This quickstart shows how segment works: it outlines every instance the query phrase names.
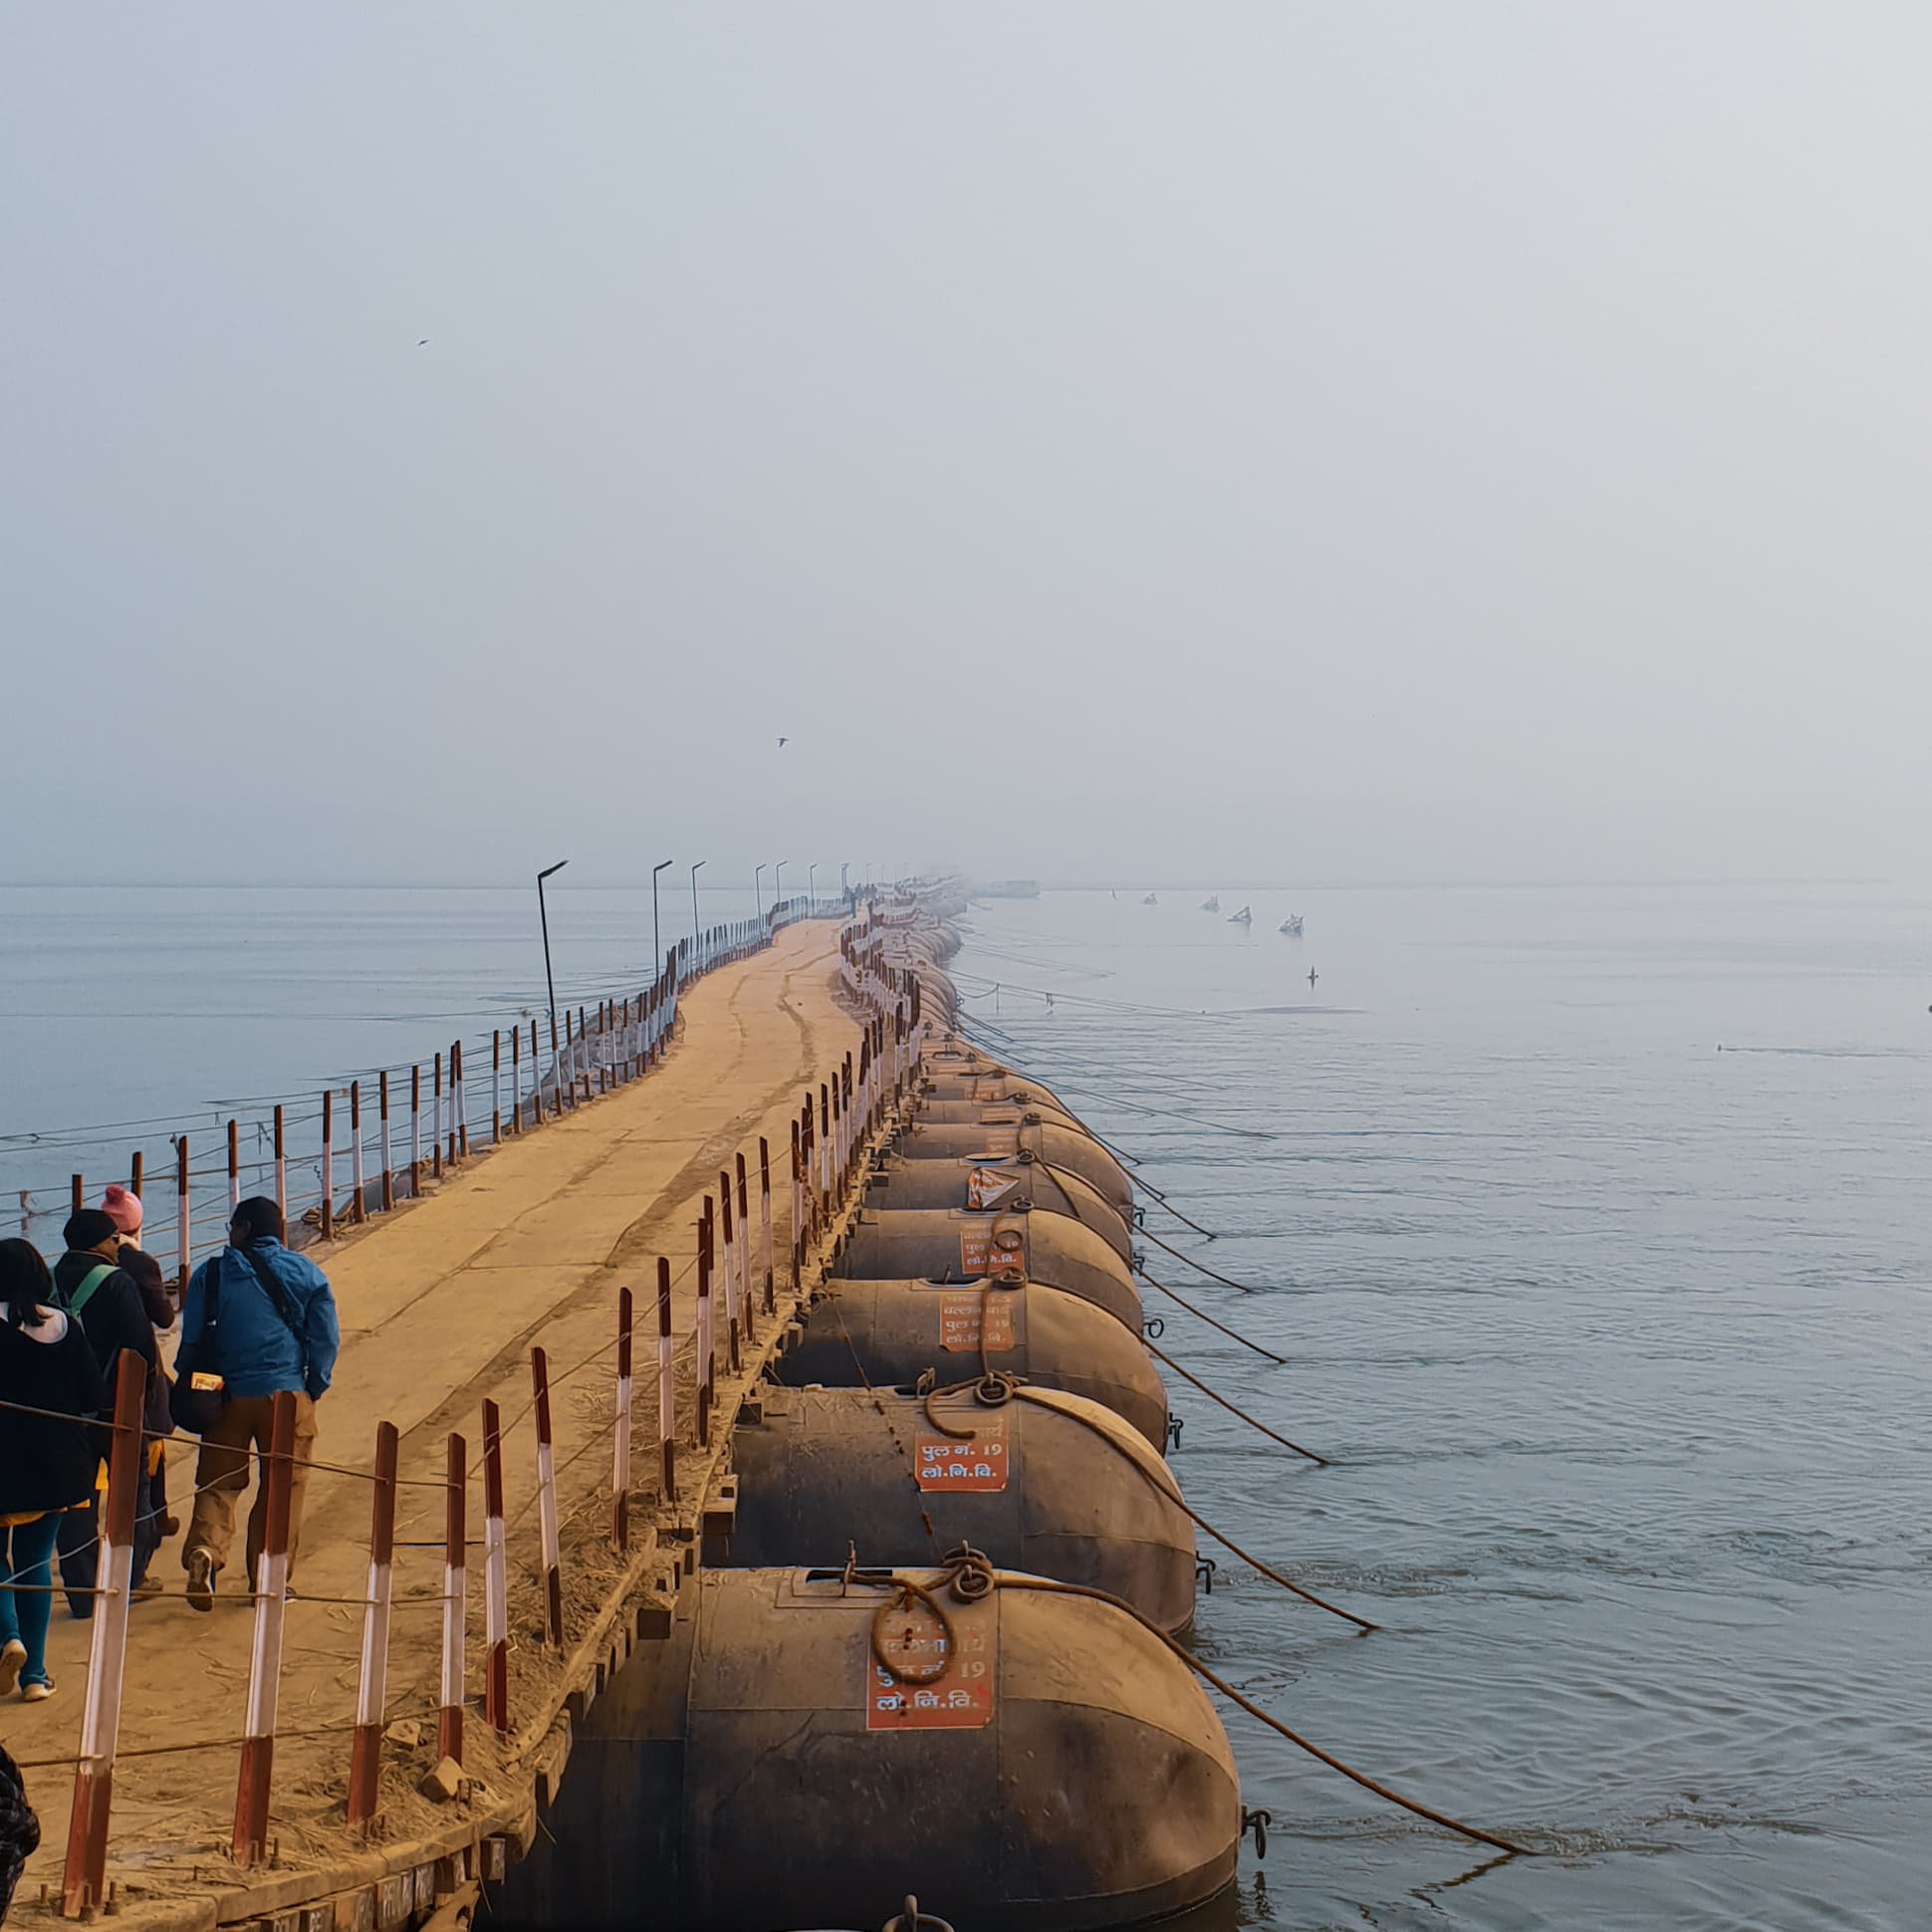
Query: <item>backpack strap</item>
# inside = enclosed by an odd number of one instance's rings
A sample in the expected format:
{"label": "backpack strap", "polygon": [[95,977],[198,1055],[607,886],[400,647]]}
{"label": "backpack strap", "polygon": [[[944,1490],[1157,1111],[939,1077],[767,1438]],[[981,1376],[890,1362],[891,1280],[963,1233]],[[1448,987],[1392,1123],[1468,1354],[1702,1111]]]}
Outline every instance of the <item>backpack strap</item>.
{"label": "backpack strap", "polygon": [[285,1288],[273,1271],[252,1246],[236,1250],[250,1267],[277,1315],[298,1340],[302,1340],[302,1329]]}
{"label": "backpack strap", "polygon": [[116,1265],[103,1262],[92,1268],[77,1287],[67,1305],[68,1313],[76,1318],[80,1317],[95,1294],[108,1277],[117,1271]]}

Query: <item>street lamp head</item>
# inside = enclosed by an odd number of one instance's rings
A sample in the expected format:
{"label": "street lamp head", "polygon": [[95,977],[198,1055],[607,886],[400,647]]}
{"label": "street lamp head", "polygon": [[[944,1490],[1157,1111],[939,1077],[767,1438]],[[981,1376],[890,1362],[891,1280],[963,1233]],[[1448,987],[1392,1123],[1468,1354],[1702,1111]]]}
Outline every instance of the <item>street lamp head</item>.
{"label": "street lamp head", "polygon": [[554,864],[538,872],[537,877],[540,882],[564,868],[570,861],[567,859],[558,861]]}
{"label": "street lamp head", "polygon": [[674,863],[674,859],[667,858],[652,867],[652,873],[653,877],[658,872],[668,867]]}

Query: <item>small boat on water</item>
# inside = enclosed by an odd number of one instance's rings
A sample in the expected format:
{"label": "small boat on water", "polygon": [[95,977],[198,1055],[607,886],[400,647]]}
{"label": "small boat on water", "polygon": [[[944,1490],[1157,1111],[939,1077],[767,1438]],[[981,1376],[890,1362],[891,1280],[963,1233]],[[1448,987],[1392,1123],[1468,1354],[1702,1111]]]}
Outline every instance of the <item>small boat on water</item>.
{"label": "small boat on water", "polygon": [[1221,909],[1218,895],[1210,895],[1201,905],[1200,909],[1206,912],[1217,912]]}
{"label": "small boat on water", "polygon": [[1150,891],[1141,901],[1143,905],[1153,905],[1158,904],[1157,895]]}
{"label": "small boat on water", "polygon": [[1228,923],[1239,923],[1245,926],[1251,924],[1252,920],[1251,908],[1245,905],[1228,919]]}
{"label": "small boat on water", "polygon": [[1298,938],[1304,935],[1304,920],[1302,915],[1291,915],[1283,921],[1279,929],[1280,933]]}

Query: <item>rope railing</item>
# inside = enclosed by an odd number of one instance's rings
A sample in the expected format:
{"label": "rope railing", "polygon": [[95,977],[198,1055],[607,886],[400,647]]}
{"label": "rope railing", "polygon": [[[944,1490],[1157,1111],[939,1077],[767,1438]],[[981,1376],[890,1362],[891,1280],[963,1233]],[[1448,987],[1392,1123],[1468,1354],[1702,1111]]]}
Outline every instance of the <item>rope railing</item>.
{"label": "rope railing", "polygon": [[[370,1498],[367,1585],[361,1595],[291,1589],[296,1396],[273,1396],[270,1446],[244,1452],[267,1508],[259,1570],[245,1597],[253,1623],[241,1723],[235,1731],[181,1741],[121,1736],[139,1465],[152,1433],[143,1429],[144,1365],[131,1349],[121,1352],[112,1420],[99,1423],[111,1446],[96,1558],[90,1665],[78,1750],[24,1761],[27,1769],[74,1769],[74,1802],[58,1908],[69,1918],[106,1908],[116,1761],[211,1752],[236,1752],[236,1804],[228,1856],[243,1871],[270,1859],[276,1745],[338,1736],[349,1740],[341,1771],[347,1824],[364,1836],[380,1830],[385,1732],[408,1712],[435,1719],[438,1754],[461,1768],[472,1677],[481,1674],[484,1724],[511,1751],[516,1688],[509,1673],[512,1586],[542,1605],[542,1652],[564,1664],[578,1630],[564,1571],[604,1548],[620,1568],[586,1579],[620,1592],[642,1574],[628,1545],[635,1506],[679,1507],[679,1464],[695,1456],[714,1469],[725,1407],[753,1387],[769,1348],[802,1306],[806,1257],[860,1200],[866,1158],[909,1092],[921,1039],[891,974],[870,976],[895,997],[862,1001],[860,1040],[808,1094],[791,1128],[789,1211],[775,1200],[770,1138],[740,1151],[701,1201],[694,1252],[678,1268],[658,1257],[653,1295],[642,1291],[645,1329],[656,1327],[656,1466],[632,1481],[633,1286],[616,1290],[614,1334],[553,1372],[541,1339],[530,1350],[531,1398],[507,1418],[487,1399],[473,1439],[453,1430],[430,1449],[441,1473],[403,1472],[396,1425],[378,1422],[369,1465],[308,1459],[304,1470],[362,1486]],[[303,1631],[303,1658],[313,1677],[318,1656],[356,1685],[354,1715],[334,1720],[309,1697],[299,1725],[282,1724],[279,1703],[288,1619],[310,1607],[362,1610],[359,1643],[330,1647],[337,1623]],[[607,1377],[609,1411],[574,1422],[582,1439],[558,1460],[552,1400],[564,1387]],[[436,1656],[391,1673],[391,1618],[434,1609],[442,1622]],[[470,1669],[469,1505],[479,1476],[483,1484],[482,1669]],[[650,1051],[619,1000],[592,1032],[635,1078]],[[397,1536],[398,1509],[406,1493],[430,1511],[442,1492],[445,1537]],[[726,933],[707,966],[716,967],[771,942],[766,930]],[[696,1272],[694,1325],[674,1335],[673,1287]],[[505,1447],[532,1471],[527,1494],[506,1508]],[[607,1481],[563,1483],[596,1455],[608,1459]],[[603,1535],[563,1537],[595,1508],[608,1509]],[[522,1738],[555,1703],[540,1680]],[[67,1412],[2,1401],[0,1409],[70,1422]],[[776,1262],[781,1219],[791,1258],[786,1282]],[[433,1671],[438,1700],[423,1710],[420,1681]],[[697,969],[672,961],[682,985]],[[305,1804],[316,1788],[305,1767]]]}

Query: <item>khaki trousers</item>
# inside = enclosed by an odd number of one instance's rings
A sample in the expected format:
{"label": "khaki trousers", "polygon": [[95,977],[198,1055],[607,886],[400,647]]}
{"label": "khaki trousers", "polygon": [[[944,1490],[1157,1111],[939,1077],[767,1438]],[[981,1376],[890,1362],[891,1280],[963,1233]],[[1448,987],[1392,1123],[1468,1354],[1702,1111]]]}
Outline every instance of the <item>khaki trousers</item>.
{"label": "khaki trousers", "polygon": [[[253,1450],[266,1460],[271,1441],[272,1396],[237,1397],[228,1401],[215,1428],[201,1440],[191,1521],[181,1556],[184,1570],[197,1548],[209,1552],[217,1572],[226,1566],[234,1541],[236,1508],[249,1481]],[[307,1477],[317,1435],[315,1405],[307,1393],[297,1392],[288,1553],[290,1575],[294,1574]],[[267,1508],[267,1483],[258,1481],[255,1501],[247,1522],[246,1553],[249,1577],[256,1577],[265,1537]]]}

